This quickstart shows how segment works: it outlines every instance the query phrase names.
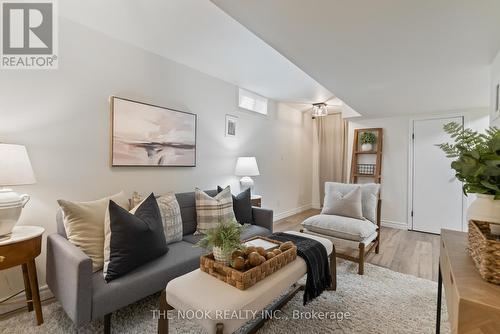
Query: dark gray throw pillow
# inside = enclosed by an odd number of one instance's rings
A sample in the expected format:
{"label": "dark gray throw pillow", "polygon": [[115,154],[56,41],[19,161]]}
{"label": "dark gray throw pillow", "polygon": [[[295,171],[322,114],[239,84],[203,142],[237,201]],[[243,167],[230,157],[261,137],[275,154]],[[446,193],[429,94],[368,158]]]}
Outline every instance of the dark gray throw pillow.
{"label": "dark gray throw pillow", "polygon": [[133,214],[110,200],[109,204],[110,226],[111,233],[110,242],[110,260],[105,278],[107,283],[158,257],[168,252],[160,211],[153,193],[138,206]]}
{"label": "dark gray throw pillow", "polygon": [[[251,192],[250,187],[236,196],[232,195],[233,201],[233,210],[237,221],[241,224],[249,224],[253,221],[252,213],[251,196]],[[218,194],[224,189],[219,186],[218,185],[217,190]]]}

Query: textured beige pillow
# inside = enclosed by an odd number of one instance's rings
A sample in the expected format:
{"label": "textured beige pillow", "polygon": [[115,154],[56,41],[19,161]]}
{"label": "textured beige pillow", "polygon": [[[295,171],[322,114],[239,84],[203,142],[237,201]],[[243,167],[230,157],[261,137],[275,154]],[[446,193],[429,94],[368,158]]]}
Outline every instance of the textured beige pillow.
{"label": "textured beige pillow", "polygon": [[325,196],[323,208],[321,214],[344,216],[358,219],[364,219],[362,213],[362,196],[361,187],[356,187],[349,192],[345,194],[337,191],[332,191],[328,192]]}
{"label": "textured beige pillow", "polygon": [[63,200],[57,201],[63,212],[63,220],[66,233],[69,241],[82,250],[85,254],[91,258],[94,272],[99,270],[103,267],[104,231],[104,221],[110,199],[128,210],[129,206],[127,197],[123,191],[112,196],[93,201],[85,202],[74,202]]}

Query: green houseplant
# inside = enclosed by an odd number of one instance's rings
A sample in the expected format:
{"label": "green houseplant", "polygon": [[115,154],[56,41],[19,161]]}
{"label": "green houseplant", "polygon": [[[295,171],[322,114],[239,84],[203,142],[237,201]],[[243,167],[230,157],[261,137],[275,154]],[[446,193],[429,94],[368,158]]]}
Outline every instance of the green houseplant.
{"label": "green houseplant", "polygon": [[471,204],[468,210],[468,219],[472,219],[491,222],[500,224],[500,132],[498,128],[494,127],[487,129],[485,134],[481,134],[476,131],[469,129],[464,129],[462,125],[453,122],[445,125],[443,130],[450,135],[454,142],[437,145],[445,152],[447,157],[454,159],[451,164],[451,168],[455,170],[457,179],[463,182],[463,190],[466,195],[473,193],[477,195],[477,199]]}
{"label": "green houseplant", "polygon": [[364,151],[369,151],[373,150],[373,144],[375,144],[377,139],[375,134],[371,132],[364,132],[360,134],[361,150]]}
{"label": "green houseplant", "polygon": [[231,259],[231,255],[234,250],[242,248],[242,245],[240,240],[242,231],[247,227],[238,223],[234,220],[227,220],[229,221],[220,222],[218,226],[208,231],[204,237],[196,244],[196,246],[207,249],[212,248],[215,260],[229,265]]}

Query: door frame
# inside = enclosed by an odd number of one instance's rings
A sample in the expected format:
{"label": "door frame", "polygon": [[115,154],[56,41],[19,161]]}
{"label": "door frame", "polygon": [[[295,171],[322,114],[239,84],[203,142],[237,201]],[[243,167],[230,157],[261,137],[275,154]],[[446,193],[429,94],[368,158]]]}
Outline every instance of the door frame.
{"label": "door frame", "polygon": [[[468,114],[463,112],[458,112],[454,113],[448,113],[418,116],[410,117],[409,121],[408,144],[409,149],[408,160],[408,192],[407,199],[408,197],[407,216],[407,226],[408,230],[414,231],[413,224],[413,218],[412,214],[413,208],[413,195],[414,173],[414,139],[413,141],[414,125],[414,121],[433,120],[458,117],[462,117],[464,127],[469,127],[470,123],[470,119]],[[467,205],[467,197],[462,193],[462,218],[461,227],[462,231],[466,231],[465,227],[467,223],[466,219]],[[422,232],[426,234],[431,232]]]}

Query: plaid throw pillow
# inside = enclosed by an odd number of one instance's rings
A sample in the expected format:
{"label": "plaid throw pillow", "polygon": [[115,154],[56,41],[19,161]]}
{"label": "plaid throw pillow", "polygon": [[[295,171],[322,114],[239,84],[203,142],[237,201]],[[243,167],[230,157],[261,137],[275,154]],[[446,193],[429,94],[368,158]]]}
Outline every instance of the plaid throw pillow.
{"label": "plaid throw pillow", "polygon": [[197,188],[195,190],[196,209],[197,219],[197,232],[204,234],[209,230],[216,227],[219,222],[230,220],[234,220],[235,216],[233,211],[232,194],[229,186],[214,197],[210,196],[203,191]]}

